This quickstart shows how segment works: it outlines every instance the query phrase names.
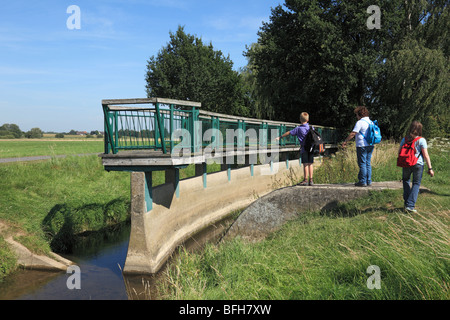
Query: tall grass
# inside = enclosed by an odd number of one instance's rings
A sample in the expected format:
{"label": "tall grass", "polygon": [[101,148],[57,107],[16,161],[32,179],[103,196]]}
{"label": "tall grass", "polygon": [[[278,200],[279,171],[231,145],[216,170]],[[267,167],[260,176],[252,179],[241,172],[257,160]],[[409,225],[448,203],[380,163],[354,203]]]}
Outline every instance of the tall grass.
{"label": "tall grass", "polygon": [[13,270],[16,268],[16,258],[14,254],[8,246],[6,241],[0,235],[0,262],[1,260],[0,267],[0,281],[9,274]]}
{"label": "tall grass", "polygon": [[[175,266],[167,272],[167,279],[165,283],[166,298],[177,299],[391,299],[449,299],[449,251],[448,220],[446,226],[440,219],[445,216],[422,216],[410,217],[397,212],[386,218],[358,216],[351,219],[318,217],[312,214],[288,225],[271,238],[255,245],[237,239],[219,246],[209,245],[202,254],[181,253]],[[372,265],[380,266],[381,273],[381,290],[372,290],[367,287],[367,268]]]}
{"label": "tall grass", "polygon": [[[359,170],[357,163],[356,149],[353,143],[344,148],[340,148],[338,152],[328,158],[324,157],[321,166],[315,171],[314,175],[316,183],[344,183],[357,182],[357,178]],[[398,151],[398,145],[392,142],[383,142],[374,148],[374,151],[372,157],[372,181],[379,181],[398,180],[400,169],[396,165],[395,158]]]}
{"label": "tall grass", "polygon": [[[336,209],[325,212],[300,212],[297,219],[288,223],[280,230],[259,243],[250,243],[238,238],[224,243],[207,245],[203,252],[191,253],[181,249],[174,262],[165,272],[164,280],[160,284],[164,299],[396,299],[450,299],[450,249],[448,195],[447,181],[449,173],[446,153],[432,153],[433,166],[441,175],[439,179],[424,178],[424,182],[432,186],[434,191],[419,195],[419,213],[408,215],[403,212],[402,190],[373,192],[368,197],[339,205]],[[323,182],[350,182],[357,173],[356,160],[353,150],[349,148],[336,155],[317,170],[317,174]],[[390,180],[399,177],[400,170],[395,167],[397,144],[376,146],[380,152],[374,154],[374,174],[377,178]],[[377,265],[381,271],[381,289],[370,289],[367,285],[368,278],[367,267]]]}

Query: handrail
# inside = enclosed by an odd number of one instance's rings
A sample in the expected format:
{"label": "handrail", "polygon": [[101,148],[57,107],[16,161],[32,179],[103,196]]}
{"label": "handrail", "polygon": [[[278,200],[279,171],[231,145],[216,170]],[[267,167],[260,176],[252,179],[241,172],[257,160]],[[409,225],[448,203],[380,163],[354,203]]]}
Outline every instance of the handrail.
{"label": "handrail", "polygon": [[[278,136],[296,127],[300,123],[285,122],[242,117],[200,110],[202,104],[198,102],[159,98],[148,98],[144,99],[119,99],[101,100],[104,114],[105,138],[105,154],[112,153],[116,154],[121,150],[161,150],[164,154],[172,151],[181,141],[176,133],[183,130],[187,132],[190,140],[182,143],[188,143],[192,153],[198,152],[201,148],[210,145],[217,147],[229,146],[230,142],[225,139],[228,130],[233,130],[234,136],[231,145],[238,147],[250,146],[251,142],[247,133],[251,133],[256,136],[257,141],[252,142],[261,145],[270,145],[269,132]],[[337,144],[337,128],[313,125],[322,135],[326,144]],[[297,137],[290,136],[280,141],[280,146],[299,146]],[[208,129],[213,129],[214,135],[205,135]],[[219,145],[221,140],[218,136],[222,137],[222,145]]]}

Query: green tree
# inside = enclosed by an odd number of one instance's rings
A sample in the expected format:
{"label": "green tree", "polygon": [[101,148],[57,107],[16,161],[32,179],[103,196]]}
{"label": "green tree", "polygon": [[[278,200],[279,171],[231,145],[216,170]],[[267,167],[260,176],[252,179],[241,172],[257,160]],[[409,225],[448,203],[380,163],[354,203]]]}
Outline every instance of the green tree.
{"label": "green tree", "polygon": [[[368,30],[366,22],[368,17],[367,8],[372,1],[330,1],[286,0],[284,6],[273,8],[270,22],[264,24],[259,33],[258,46],[250,48],[247,53],[257,71],[257,81],[269,98],[271,104],[276,106],[277,119],[288,120],[303,110],[312,113],[312,119],[321,119],[321,124],[339,126],[347,125],[354,120],[352,111],[355,106],[368,103],[373,89],[372,85],[380,69],[380,62],[388,50],[387,45],[383,40],[391,28],[390,24],[401,19],[395,14],[382,20],[385,25],[385,30]],[[393,7],[389,1],[381,1],[386,9]]]}
{"label": "green tree", "polygon": [[11,124],[5,123],[0,128],[0,136],[11,136],[15,138],[20,138],[23,136],[23,132],[20,130],[19,126],[15,124]]}
{"label": "green tree", "polygon": [[34,139],[38,139],[43,137],[43,133],[41,129],[39,128],[32,128],[31,130],[25,133],[25,137],[28,138]]}
{"label": "green tree", "polygon": [[383,129],[387,135],[398,138],[404,135],[412,120],[420,120],[424,125],[425,136],[448,136],[450,113],[448,106],[450,87],[449,77],[450,29],[450,13],[447,0],[406,0],[400,8],[404,15],[401,25],[400,36],[393,42],[392,49],[383,64],[383,70],[378,81],[379,89],[374,95],[373,104],[376,110],[380,110],[379,117],[384,124]]}
{"label": "green tree", "polygon": [[[399,137],[404,135],[413,120],[421,121],[429,133],[439,134],[439,130],[435,130],[435,125],[444,126],[443,119],[449,119],[450,83],[449,58],[444,56],[443,50],[427,48],[422,44],[414,40],[402,42],[391,54],[386,63],[383,91],[380,95],[381,105],[387,111],[382,121],[390,126],[385,126],[390,136]],[[448,128],[448,123],[444,125]]]}
{"label": "green tree", "polygon": [[[424,108],[416,116],[435,113],[443,108],[441,101],[445,98],[443,81],[448,81],[444,72],[438,74],[437,68],[442,67],[448,69],[449,28],[448,1],[438,0],[381,0],[376,3],[381,10],[381,29],[369,29],[366,22],[371,14],[366,9],[374,2],[369,0],[356,1],[310,0],[285,0],[284,6],[278,6],[272,10],[270,21],[261,27],[257,45],[248,48],[246,55],[251,63],[251,69],[256,79],[258,90],[273,108],[274,119],[290,120],[302,111],[310,112],[312,122],[344,128],[351,128],[355,120],[352,110],[358,105],[368,105],[374,118],[382,118],[381,124],[382,132],[396,135],[401,132],[391,127],[403,128],[402,117],[397,117],[406,109],[399,109],[399,104],[405,103],[411,108]],[[395,78],[407,75],[412,77],[405,80],[412,85],[419,74],[405,73],[407,67],[404,58],[414,65],[414,58],[403,50],[410,50],[421,57],[422,65],[417,72],[424,75],[428,70],[434,74],[423,78],[420,90],[415,89],[414,96],[404,92],[402,99],[396,101],[393,83]],[[414,48],[402,48],[398,45],[416,40],[419,44]],[[425,101],[425,95],[434,97]]]}
{"label": "green tree", "polygon": [[[264,88],[258,81],[258,71],[257,67],[253,64],[252,56],[248,55],[248,61],[247,66],[243,67],[240,71],[240,75],[242,80],[246,100],[248,107],[250,117],[262,119],[276,119],[276,115],[274,109],[270,103],[270,98],[268,94],[264,89]],[[258,44],[254,44],[251,46],[251,50],[255,51],[258,50]]]}
{"label": "green tree", "polygon": [[244,92],[239,74],[232,69],[233,64],[229,57],[225,57],[221,51],[214,50],[212,44],[204,45],[202,40],[192,35],[186,34],[183,27],[179,26],[175,33],[170,32],[170,42],[159,51],[158,55],[150,58],[147,65],[146,84],[147,96],[168,98],[201,102],[203,110],[246,116],[249,112],[246,103]]}

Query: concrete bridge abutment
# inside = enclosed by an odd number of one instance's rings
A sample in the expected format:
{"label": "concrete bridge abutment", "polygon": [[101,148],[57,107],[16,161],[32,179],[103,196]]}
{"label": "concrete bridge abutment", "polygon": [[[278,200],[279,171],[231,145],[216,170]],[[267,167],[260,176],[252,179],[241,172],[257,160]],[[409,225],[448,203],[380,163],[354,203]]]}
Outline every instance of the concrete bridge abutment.
{"label": "concrete bridge abutment", "polygon": [[123,272],[130,273],[157,273],[177,247],[189,238],[212,224],[222,220],[234,211],[248,207],[252,202],[278,188],[291,185],[300,180],[303,175],[301,165],[298,160],[294,161],[274,163],[263,165],[252,165],[232,170],[228,165],[227,170],[213,173],[206,174],[206,164],[196,164],[196,177],[179,180],[179,169],[173,168],[166,170],[166,184],[151,188],[151,172],[131,172],[131,231],[128,252]]}

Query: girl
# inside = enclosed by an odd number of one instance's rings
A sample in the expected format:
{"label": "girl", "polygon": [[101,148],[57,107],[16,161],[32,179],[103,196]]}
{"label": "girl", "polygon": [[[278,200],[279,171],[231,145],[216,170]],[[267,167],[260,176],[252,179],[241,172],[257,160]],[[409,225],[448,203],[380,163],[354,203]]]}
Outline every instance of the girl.
{"label": "girl", "polygon": [[[415,144],[415,155],[418,159],[415,166],[403,168],[402,174],[403,186],[403,195],[405,207],[405,210],[409,212],[418,212],[414,209],[418,196],[424,168],[424,159],[428,168],[428,173],[432,177],[434,176],[434,172],[432,168],[430,158],[427,149],[427,144],[426,139],[422,137],[422,124],[418,121],[413,121],[410,126],[407,136],[401,140],[399,153],[405,141],[410,142],[416,138],[421,137]],[[411,174],[412,176],[412,187],[410,184]]]}

